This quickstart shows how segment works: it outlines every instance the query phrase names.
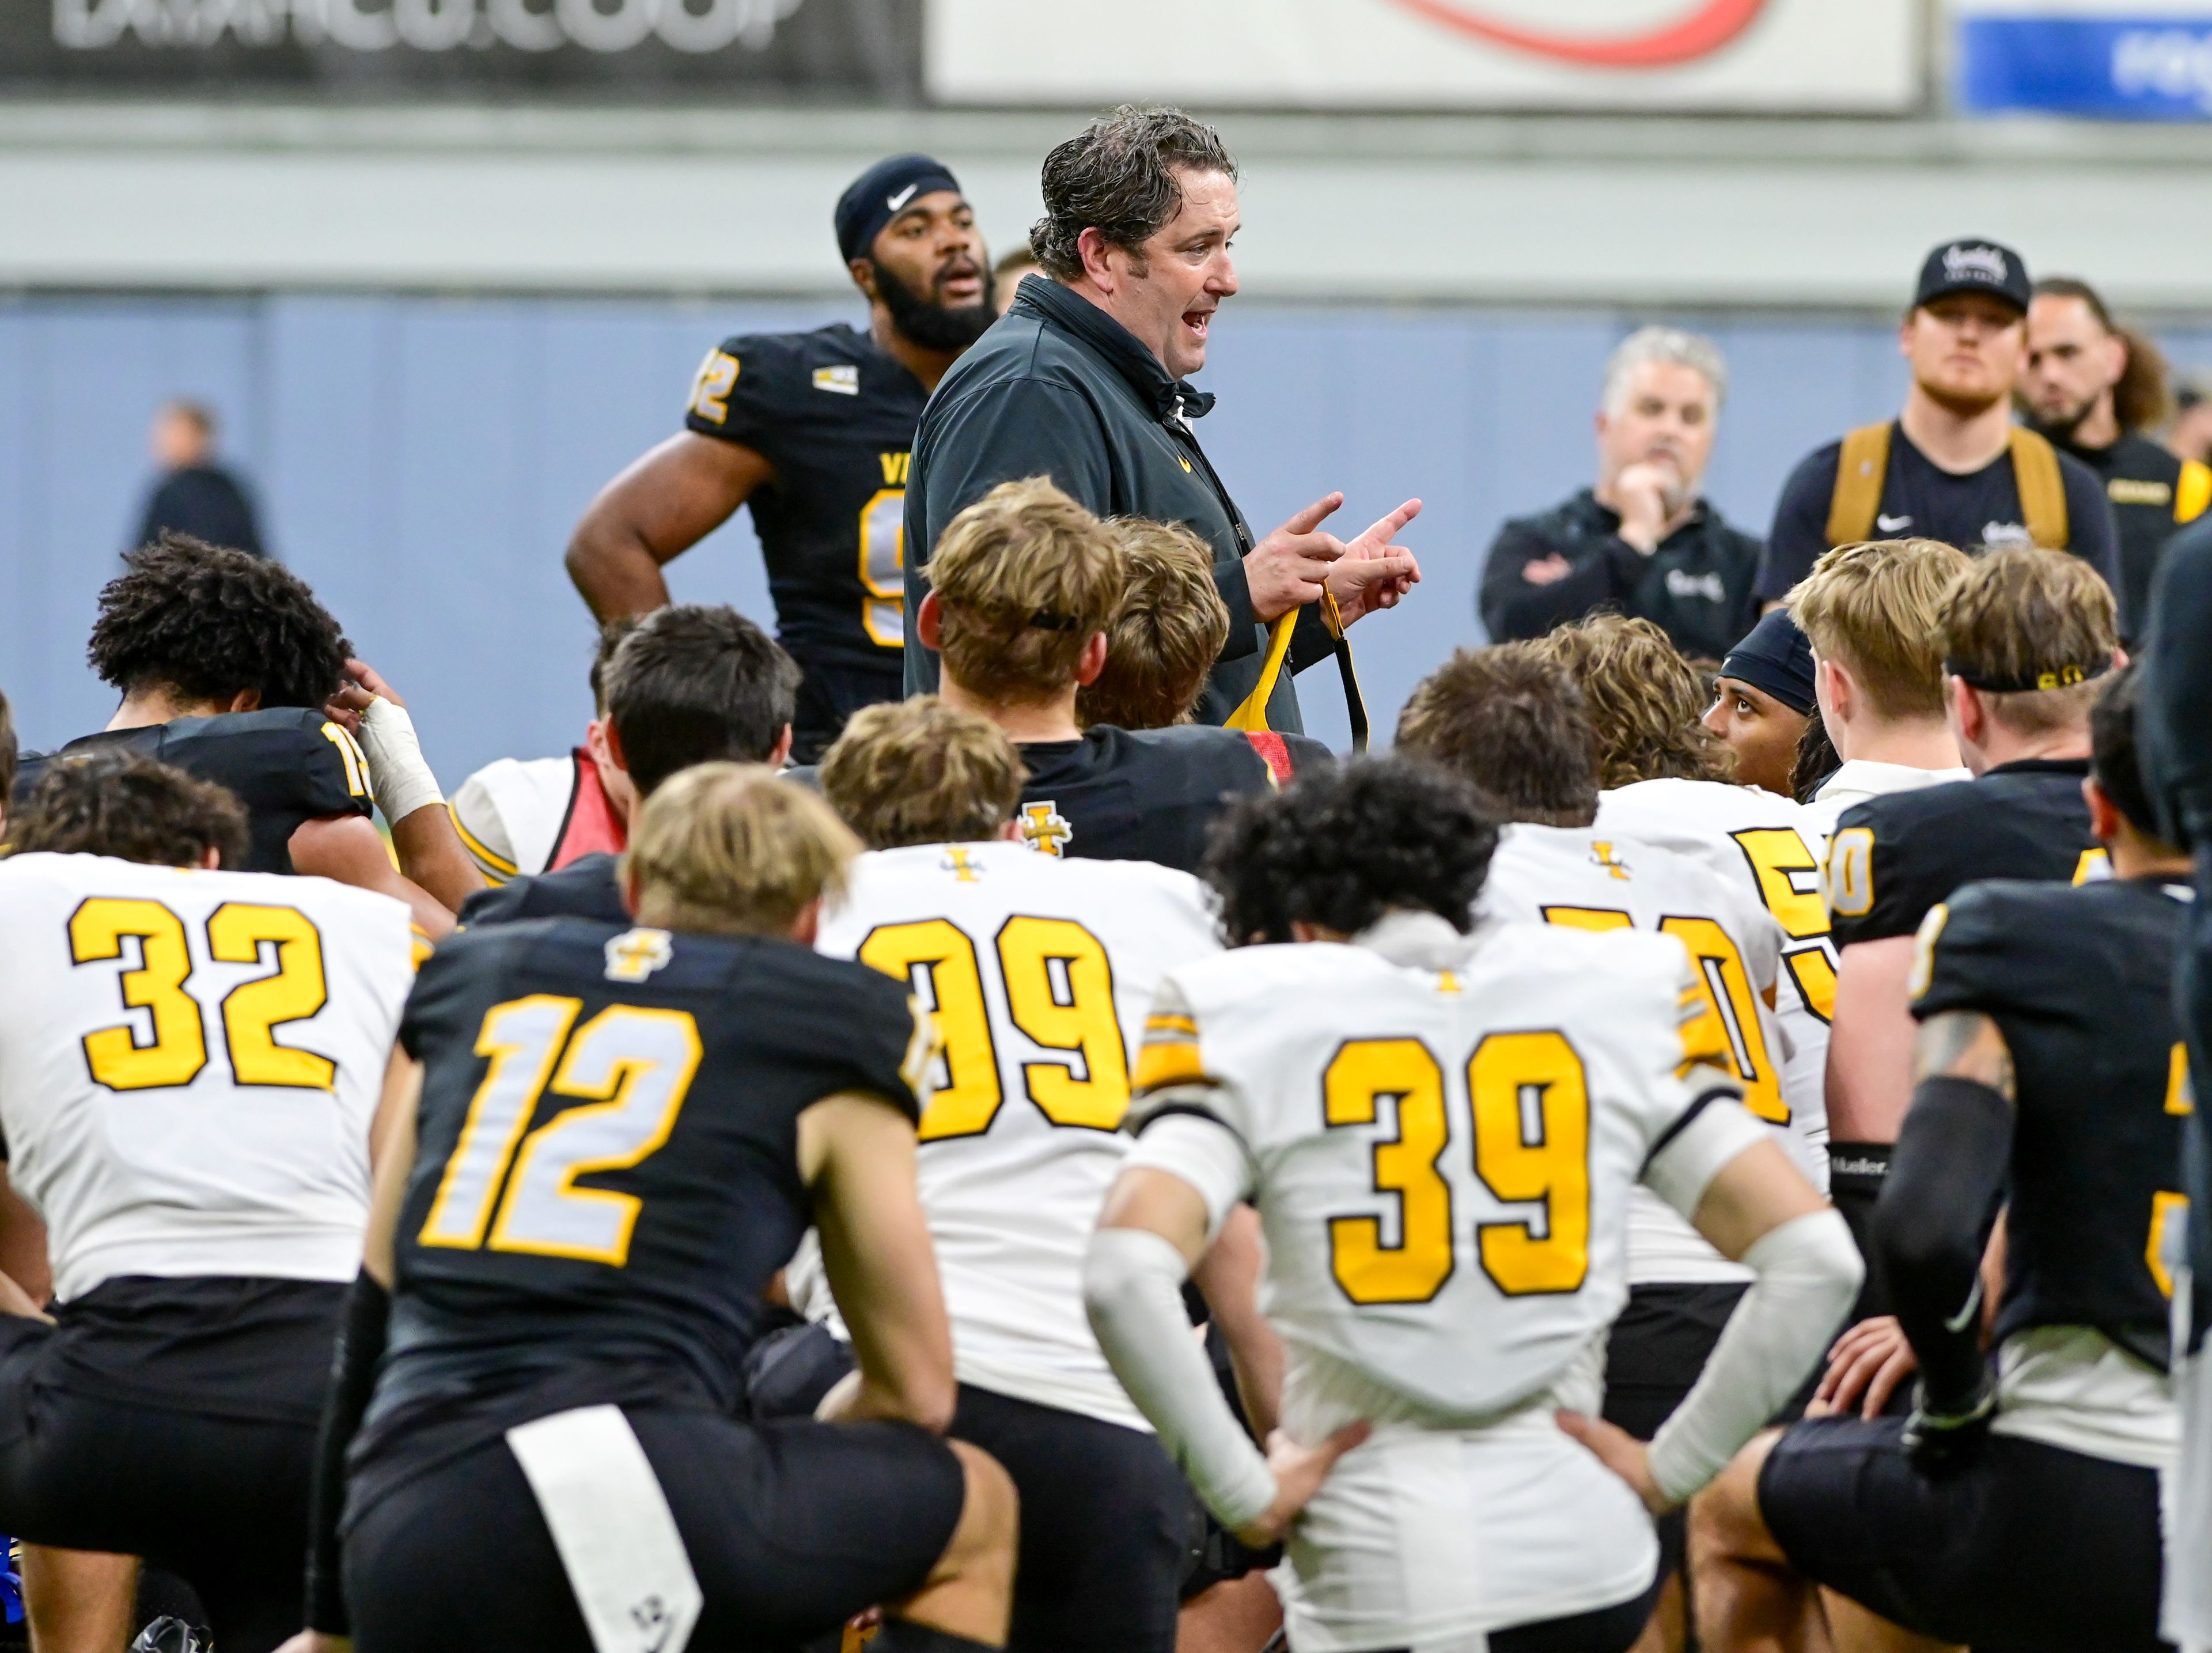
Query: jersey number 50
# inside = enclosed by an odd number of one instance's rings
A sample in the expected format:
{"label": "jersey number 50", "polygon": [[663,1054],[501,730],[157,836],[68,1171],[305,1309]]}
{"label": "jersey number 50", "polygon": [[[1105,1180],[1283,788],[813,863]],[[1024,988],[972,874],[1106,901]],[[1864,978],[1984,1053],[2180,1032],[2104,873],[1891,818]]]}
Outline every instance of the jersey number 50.
{"label": "jersey number 50", "polygon": [[[1542,1213],[1476,1225],[1475,1248],[1483,1273],[1506,1296],[1572,1293],[1587,1279],[1590,1223],[1589,1102],[1584,1065],[1562,1032],[1546,1030],[1493,1033],[1481,1040],[1465,1066],[1475,1175],[1499,1203],[1541,1205]],[[1395,1098],[1397,1133],[1372,1148],[1374,1188],[1397,1196],[1399,1241],[1389,1246],[1378,1215],[1344,1215],[1329,1218],[1333,1275],[1350,1301],[1364,1305],[1431,1301],[1455,1269],[1452,1184],[1439,1169],[1450,1137],[1443,1066],[1422,1040],[1402,1038],[1352,1040],[1339,1048],[1323,1075],[1324,1121],[1331,1128],[1375,1125],[1382,1097]]]}

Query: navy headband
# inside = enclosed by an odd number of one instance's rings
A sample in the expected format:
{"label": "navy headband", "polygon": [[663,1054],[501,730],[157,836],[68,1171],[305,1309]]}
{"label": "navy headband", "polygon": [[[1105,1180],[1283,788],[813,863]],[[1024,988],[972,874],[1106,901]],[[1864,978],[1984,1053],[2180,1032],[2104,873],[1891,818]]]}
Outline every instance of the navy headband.
{"label": "navy headband", "polygon": [[1748,684],[1802,715],[1810,715],[1815,706],[1814,674],[1810,642],[1785,611],[1778,609],[1764,616],[1753,629],[1724,658],[1720,674]]}
{"label": "navy headband", "polygon": [[877,236],[892,219],[919,198],[944,190],[960,193],[960,185],[945,165],[927,155],[910,154],[884,159],[864,173],[840,196],[833,219],[841,253],[846,260],[868,256]]}

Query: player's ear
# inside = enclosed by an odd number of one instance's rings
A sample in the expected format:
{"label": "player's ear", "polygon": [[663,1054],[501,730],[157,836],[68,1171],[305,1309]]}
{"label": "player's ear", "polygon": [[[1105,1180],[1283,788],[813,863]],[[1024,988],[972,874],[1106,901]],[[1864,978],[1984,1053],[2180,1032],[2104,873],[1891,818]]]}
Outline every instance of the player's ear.
{"label": "player's ear", "polygon": [[941,648],[941,609],[937,594],[933,591],[925,594],[916,613],[916,634],[923,647],[935,653]]}
{"label": "player's ear", "polygon": [[628,775],[628,766],[617,727],[612,719],[609,718],[599,720],[599,726],[602,733],[606,756],[614,768]]}
{"label": "player's ear", "polygon": [[1075,681],[1079,686],[1086,686],[1095,682],[1102,672],[1107,659],[1109,644],[1106,633],[1101,631],[1092,634],[1086,642],[1077,664]]}
{"label": "player's ear", "polygon": [[805,905],[793,920],[789,932],[790,939],[802,945],[811,947],[815,945],[818,934],[822,905],[821,897],[817,896]]}
{"label": "player's ear", "polygon": [[1022,822],[1018,817],[1010,817],[1000,825],[998,836],[1000,841],[1018,842],[1024,841],[1024,835]]}
{"label": "player's ear", "polygon": [[2088,811],[2091,835],[2101,842],[2109,843],[2118,836],[2122,817],[2115,805],[2093,776],[2084,776],[2080,785]]}
{"label": "player's ear", "polygon": [[226,709],[232,714],[248,712],[258,709],[261,704],[261,692],[257,689],[242,689],[233,695]]}
{"label": "player's ear", "polygon": [[793,739],[793,727],[787,721],[782,727],[775,744],[765,761],[770,768],[781,769],[788,760]]}
{"label": "player's ear", "polygon": [[626,854],[619,863],[620,895],[626,912],[634,919],[639,909],[641,892],[641,878]]}
{"label": "player's ear", "polygon": [[874,265],[871,258],[857,257],[848,261],[848,273],[854,285],[872,302],[880,298]]}
{"label": "player's ear", "polygon": [[210,871],[219,870],[222,865],[222,854],[219,848],[210,844],[203,849],[197,864],[199,869]]}

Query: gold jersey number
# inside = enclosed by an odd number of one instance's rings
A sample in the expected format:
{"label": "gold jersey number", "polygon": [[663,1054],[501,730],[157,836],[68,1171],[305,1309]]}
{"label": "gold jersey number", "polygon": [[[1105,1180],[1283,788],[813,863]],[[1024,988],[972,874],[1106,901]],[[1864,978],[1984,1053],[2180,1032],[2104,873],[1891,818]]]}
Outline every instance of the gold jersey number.
{"label": "gold jersey number", "polygon": [[[1590,1221],[1589,1100],[1584,1066],[1563,1033],[1543,1030],[1491,1034],[1481,1041],[1466,1063],[1474,1173],[1502,1204],[1541,1206],[1539,1213],[1476,1225],[1475,1251],[1485,1274],[1506,1297],[1572,1293],[1588,1277]],[[1333,1275],[1349,1300],[1363,1306],[1430,1302],[1454,1273],[1455,1257],[1451,1186],[1439,1168],[1450,1136],[1443,1066],[1422,1040],[1405,1038],[1351,1040],[1339,1048],[1323,1075],[1323,1120],[1332,1128],[1376,1125],[1384,1097],[1392,1101],[1395,1133],[1374,1144],[1371,1177],[1376,1193],[1395,1196],[1397,1241],[1387,1243],[1382,1215],[1348,1214],[1329,1218]]]}
{"label": "gold jersey number", "polygon": [[[1024,1062],[1023,1081],[1030,1100],[1054,1125],[1110,1131],[1121,1126],[1130,1098],[1129,1069],[1115,1008],[1112,966],[1103,943],[1077,921],[1015,915],[1005,922],[995,939],[1007,1020],[1039,1047],[1066,1053],[1070,1060]],[[933,1011],[942,1044],[944,1082],[934,1092],[920,1125],[923,1143],[988,1132],[1005,1101],[990,1012],[974,941],[950,921],[937,919],[882,926],[871,932],[858,951],[860,962],[908,984]]]}
{"label": "gold jersey number", "polygon": [[[208,1063],[208,1044],[202,1006],[188,989],[194,968],[185,925],[170,908],[149,898],[93,897],[80,904],[68,923],[72,962],[84,966],[136,957],[118,975],[123,1007],[148,1013],[147,1024],[128,1022],[87,1034],[81,1042],[93,1081],[114,1092],[176,1087],[190,1085]],[[295,909],[228,902],[211,913],[204,925],[209,957],[216,963],[271,963],[271,973],[240,982],[222,1001],[220,1019],[235,1083],[245,1085],[330,1090],[336,1067],[326,1057],[278,1042],[277,1029],[316,1016],[327,1002],[321,939],[313,921]]]}

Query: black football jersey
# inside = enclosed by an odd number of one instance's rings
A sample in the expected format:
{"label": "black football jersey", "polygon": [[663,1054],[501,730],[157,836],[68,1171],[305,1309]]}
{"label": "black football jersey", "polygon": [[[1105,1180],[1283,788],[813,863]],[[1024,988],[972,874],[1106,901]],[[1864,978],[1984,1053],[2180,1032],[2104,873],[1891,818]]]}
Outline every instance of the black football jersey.
{"label": "black football jersey", "polygon": [[113,749],[133,750],[229,790],[246,806],[251,850],[243,870],[289,874],[295,871],[289,849],[292,833],[307,820],[372,813],[367,760],[351,734],[314,708],[282,708],[174,720],[165,724],[96,733],[72,741],[55,753],[25,762],[15,793],[22,799],[53,759]]}
{"label": "black football jersey", "polygon": [[463,927],[476,927],[553,917],[580,917],[626,925],[629,921],[617,881],[617,860],[613,854],[602,852],[582,856],[555,872],[514,877],[506,883],[474,892],[465,902],[459,917]]}
{"label": "black football jersey", "polygon": [[[1028,771],[1020,808],[1024,839],[1044,854],[1108,860],[1148,860],[1194,873],[1200,868],[1212,823],[1236,797],[1267,791],[1275,785],[1269,759],[1244,732],[1196,725],[1138,731],[1096,725],[1074,741],[1024,743],[1018,749]],[[1302,736],[1282,736],[1289,763],[1297,769],[1329,760],[1327,748]]]}
{"label": "black football jersey", "polygon": [[1932,910],[1923,934],[1913,1012],[1922,1020],[1948,1011],[1978,1011],[1995,1020],[2012,1054],[2016,1075],[2017,1118],[2011,1170],[2004,1290],[1996,1328],[1998,1337],[2039,1326],[2090,1326],[2159,1368],[2167,1364],[2170,1277],[2164,1261],[2167,1226],[2181,1212],[2181,1135],[2189,1103],[2170,982],[2188,911],[2186,887],[2133,878],[2081,884],[2000,881],[1972,884]]}
{"label": "black football jersey", "polygon": [[1972,781],[1948,783],[1872,798],[1844,811],[1829,844],[1826,879],[1832,939],[1837,946],[1915,933],[1929,911],[1967,882],[2002,878],[2078,883],[2100,875],[2109,858],[2090,832],[2081,784],[2089,768],[2085,760],[2027,760],[2000,766]]}
{"label": "black football jersey", "polygon": [[404,1457],[483,1437],[568,1405],[653,1401],[730,1411],[738,1399],[740,1364],[766,1314],[762,1294],[812,1220],[796,1164],[797,1118],[808,1106],[836,1091],[865,1091],[918,1116],[911,1079],[930,1048],[903,983],[781,939],[678,933],[565,917],[459,933],[425,961],[400,1023],[400,1043],[424,1066],[416,1154],[398,1222],[389,1346],[356,1455],[374,1460],[405,1435]]}
{"label": "black football jersey", "polygon": [[749,499],[776,610],[779,640],[805,671],[823,665],[881,672],[885,700],[902,698],[904,495],[911,445],[928,393],[916,378],[864,333],[842,322],[808,332],[732,337],[708,356],[695,382],[685,416],[687,429],[750,447],[771,463],[776,475]]}

